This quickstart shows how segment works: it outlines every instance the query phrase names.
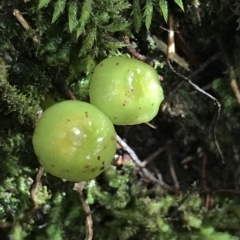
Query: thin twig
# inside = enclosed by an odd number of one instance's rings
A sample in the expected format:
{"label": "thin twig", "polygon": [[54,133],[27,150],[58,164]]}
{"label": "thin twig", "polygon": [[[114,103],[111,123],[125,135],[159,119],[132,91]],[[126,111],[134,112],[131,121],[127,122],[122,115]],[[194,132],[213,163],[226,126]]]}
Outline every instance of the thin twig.
{"label": "thin twig", "polygon": [[174,32],[174,23],[173,18],[170,14],[169,16],[169,24],[168,39],[167,53],[167,57],[170,59],[172,59],[174,54],[175,54],[175,47]]}
{"label": "thin twig", "polygon": [[[240,103],[240,93],[239,88],[237,82],[237,77],[233,66],[230,59],[229,58],[227,54],[225,55],[224,56],[224,61],[226,64],[228,70],[230,81],[230,85],[233,91],[235,96],[238,103],[239,105]],[[220,48],[223,48],[223,44],[221,39],[218,35],[217,40],[218,44]]]}
{"label": "thin twig", "polygon": [[184,165],[189,163],[190,162],[194,160],[192,156],[187,156],[189,157],[184,158],[180,163]]}
{"label": "thin twig", "polygon": [[[108,41],[115,42],[121,42],[125,44],[127,50],[131,55],[133,57],[141,61],[144,61],[144,63],[147,59],[147,57],[137,52],[133,45],[130,41],[130,38],[128,36],[124,36],[123,39],[123,41],[119,41],[119,40],[106,34],[102,34],[102,37]],[[153,60],[148,64],[152,65]]]}
{"label": "thin twig", "polygon": [[216,127],[220,117],[221,111],[221,105],[219,101],[214,97],[213,96],[202,89],[197,85],[190,80],[189,78],[182,75],[175,70],[168,59],[166,60],[168,64],[168,65],[172,72],[178,76],[179,77],[188,82],[194,89],[203,94],[212,100],[217,107],[218,108],[216,118],[214,122],[213,131],[213,136],[215,145],[221,158],[223,163],[225,163],[224,161],[224,157],[222,151],[218,142],[217,136],[216,133]]}
{"label": "thin twig", "polygon": [[146,166],[148,164],[153,160],[160,154],[164,151],[165,151],[166,148],[164,147],[162,148],[158,148],[154,153],[149,156],[144,160],[142,162],[142,166]]}
{"label": "thin twig", "polygon": [[230,85],[233,91],[235,96],[238,103],[239,105],[240,103],[240,93],[236,78],[236,74],[234,69],[230,64],[229,68],[231,69],[229,69]]}
{"label": "thin twig", "polygon": [[42,186],[42,177],[44,170],[44,168],[43,167],[39,167],[34,183],[31,186],[30,192],[31,196],[31,197],[36,207],[38,205],[37,202],[38,202],[36,192],[38,188]]}
{"label": "thin twig", "polygon": [[[205,153],[202,159],[201,177],[202,179],[202,191],[206,191],[207,189],[206,172],[207,156]],[[202,204],[206,209],[210,208],[211,204],[212,200],[211,202],[211,197],[209,193],[204,193],[202,197]]]}
{"label": "thin twig", "polygon": [[201,171],[202,185],[202,189],[204,192],[207,188],[206,179],[206,169],[207,157],[205,153],[202,159],[202,166]]}
{"label": "thin twig", "polygon": [[[190,79],[197,75],[201,72],[205,70],[205,68],[209,66],[210,64],[216,60],[224,53],[225,53],[226,49],[224,49],[212,55],[207,61],[200,65],[198,69],[193,72],[188,76],[187,77],[187,78],[191,78]],[[173,93],[177,91],[184,83],[186,81],[181,81],[174,89],[174,90],[170,92]]]}
{"label": "thin twig", "polygon": [[23,17],[20,11],[16,9],[13,10],[13,15],[14,15],[25,30],[29,31],[31,29],[29,25]]}
{"label": "thin twig", "polygon": [[83,195],[83,192],[82,192],[85,185],[85,182],[81,182],[79,183],[75,183],[73,189],[73,190],[78,192],[81,203],[82,206],[84,211],[86,214],[85,224],[86,228],[86,236],[84,240],[92,240],[93,236],[93,221],[92,219],[90,207],[86,202]]}
{"label": "thin twig", "polygon": [[143,55],[137,52],[133,46],[130,42],[130,40],[128,36],[124,36],[124,43],[128,44],[127,45],[127,48],[130,54],[134,57],[139,60],[144,61],[146,60],[146,57]]}
{"label": "thin twig", "polygon": [[130,156],[137,166],[141,168],[144,167],[141,161],[136,154],[133,149],[129,146],[128,145],[118,134],[117,136],[117,140],[118,142],[126,152],[128,152]]}
{"label": "thin twig", "polygon": [[[171,31],[170,30],[161,26],[159,26],[161,29],[167,32]],[[175,30],[174,30],[175,33],[179,31]]]}
{"label": "thin twig", "polygon": [[[175,62],[180,66],[184,68],[184,69],[188,71],[190,70],[189,65],[188,63],[175,52],[173,55],[172,53],[171,60]],[[162,41],[155,36],[153,34],[152,38],[154,41],[158,49],[164,53],[165,54],[167,54],[167,45]]]}
{"label": "thin twig", "polygon": [[167,152],[168,162],[170,172],[172,179],[174,183],[175,190],[178,191],[180,187],[179,184],[175,170],[174,165],[173,167],[172,157],[169,151],[170,150],[165,151]]}
{"label": "thin twig", "polygon": [[103,33],[102,34],[101,36],[106,40],[112,42],[120,42],[118,39],[111,36],[107,34]]}
{"label": "thin twig", "polygon": [[42,178],[44,170],[44,169],[41,165],[38,169],[38,171],[35,180],[31,186],[30,189],[30,194],[32,199],[34,203],[34,206],[31,207],[27,210],[22,218],[22,220],[27,219],[32,219],[32,216],[35,211],[40,207],[39,205],[39,201],[37,195],[37,193],[38,189],[42,187]]}
{"label": "thin twig", "polygon": [[[27,22],[24,18],[19,10],[15,9],[13,11],[13,15],[14,15],[25,30],[28,31],[32,30],[28,23]],[[33,35],[32,37],[33,41],[39,44],[40,43],[36,35]]]}
{"label": "thin twig", "polygon": [[192,3],[194,7],[197,17],[199,24],[200,27],[201,25],[201,21],[200,10],[199,5],[200,7],[200,1],[196,0],[191,2],[194,2]]}
{"label": "thin twig", "polygon": [[152,124],[148,122],[144,123],[151,128],[153,129],[157,129],[157,127]]}
{"label": "thin twig", "polygon": [[65,98],[73,100],[77,100],[70,88],[67,84],[66,81],[63,76],[61,72],[60,71],[59,69],[56,74],[56,78],[52,80],[52,83],[60,94],[62,94],[64,97]]}
{"label": "thin twig", "polygon": [[169,191],[174,191],[174,189],[164,182],[162,180],[158,179],[151,173],[145,168],[143,164],[134,151],[118,134],[117,136],[117,140],[118,142],[126,152],[128,152],[131,158],[134,162],[140,169],[139,169],[143,176],[151,180],[152,181],[157,183],[166,189],[171,190]]}

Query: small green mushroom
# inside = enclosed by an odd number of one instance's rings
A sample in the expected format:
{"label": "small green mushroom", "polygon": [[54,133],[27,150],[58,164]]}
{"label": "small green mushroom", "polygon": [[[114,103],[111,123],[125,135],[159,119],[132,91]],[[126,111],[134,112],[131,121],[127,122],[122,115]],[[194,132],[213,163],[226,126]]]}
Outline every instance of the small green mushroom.
{"label": "small green mushroom", "polygon": [[90,82],[89,94],[91,103],[101,110],[105,114],[106,114],[115,125],[133,125],[151,121],[157,114],[159,110],[159,107],[164,98],[163,94],[163,90],[160,84],[157,72],[149,65],[141,61],[124,57],[109,57],[100,62],[95,69]]}
{"label": "small green mushroom", "polygon": [[39,161],[47,172],[57,177],[71,181],[77,182],[90,180],[96,177],[110,165],[116,151],[116,133],[112,123],[101,111],[91,104],[78,101],[70,100],[55,104],[45,110],[40,118],[37,122],[33,136],[33,146]]}

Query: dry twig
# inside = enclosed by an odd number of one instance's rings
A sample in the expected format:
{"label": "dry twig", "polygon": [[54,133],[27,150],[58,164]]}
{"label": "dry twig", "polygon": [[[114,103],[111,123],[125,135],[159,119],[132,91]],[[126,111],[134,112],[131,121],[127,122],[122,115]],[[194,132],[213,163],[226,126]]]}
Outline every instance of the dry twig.
{"label": "dry twig", "polygon": [[67,84],[66,81],[63,76],[62,72],[59,69],[56,74],[56,76],[52,81],[52,85],[56,88],[57,92],[58,92],[65,98],[73,100],[77,100],[70,88]]}
{"label": "dry twig", "polygon": [[175,54],[175,47],[174,32],[174,23],[173,18],[170,14],[169,17],[169,24],[168,39],[167,54],[167,58],[172,59],[174,54]]}
{"label": "dry twig", "polygon": [[189,83],[193,88],[199,92],[212,100],[217,107],[217,114],[214,122],[213,129],[213,137],[215,146],[218,152],[223,163],[225,164],[224,157],[223,153],[218,141],[216,131],[217,124],[220,118],[221,110],[221,103],[212,95],[208,93],[204,90],[194,83],[193,83],[191,79],[181,74],[175,70],[169,60],[170,59],[166,59],[168,65],[171,71],[176,75],[181,78],[185,81]]}
{"label": "dry twig", "polygon": [[[32,30],[28,23],[27,22],[23,17],[20,11],[16,9],[13,10],[13,15],[14,15],[25,30],[28,31]],[[33,41],[39,44],[40,43],[36,35],[32,36]]]}
{"label": "dry twig", "polygon": [[44,170],[44,168],[43,167],[39,167],[35,180],[31,187],[30,191],[31,197],[36,207],[38,205],[37,202],[37,197],[36,192],[38,188],[42,186],[42,177]]}
{"label": "dry twig", "polygon": [[194,7],[197,17],[199,24],[200,27],[201,25],[201,21],[200,10],[199,5],[200,7],[200,1],[196,0],[192,1],[192,3]]}
{"label": "dry twig", "polygon": [[[184,69],[188,71],[190,70],[189,65],[187,62],[176,53],[174,53],[173,55],[172,53],[171,60],[175,62],[180,66],[184,68]],[[162,41],[155,36],[152,36],[153,39],[159,50],[163,52],[165,54],[167,54],[167,50],[168,46]]]}
{"label": "dry twig", "polygon": [[[206,192],[207,188],[206,173],[207,156],[205,153],[202,159],[201,177],[202,179],[202,191],[205,192]],[[209,209],[211,206],[212,202],[212,198],[210,194],[208,193],[204,193],[202,197],[202,204],[205,208]]]}
{"label": "dry twig", "polygon": [[230,85],[232,89],[238,103],[239,105],[240,103],[240,93],[236,78],[236,74],[234,68],[231,66],[229,66],[230,70],[229,68]]}
{"label": "dry twig", "polygon": [[171,176],[174,183],[175,190],[178,191],[180,187],[179,184],[175,170],[174,165],[173,167],[172,157],[168,149],[167,151],[168,163]]}
{"label": "dry twig", "polygon": [[17,19],[23,27],[24,29],[28,31],[29,29],[30,31],[30,27],[29,25],[23,17],[20,11],[16,9],[14,9],[13,12],[13,14]]}
{"label": "dry twig", "polygon": [[[213,62],[215,61],[221,56],[225,53],[226,49],[224,49],[212,55],[207,61],[200,65],[198,69],[197,69],[192,73],[188,76],[186,77],[190,79],[202,72]],[[181,81],[174,89],[171,93],[173,93],[177,91],[184,83],[186,81]]]}
{"label": "dry twig", "polygon": [[154,153],[149,156],[144,160],[142,162],[142,166],[146,166],[148,164],[153,160],[160,154],[164,151],[165,151],[165,147],[161,148],[158,148]]}
{"label": "dry twig", "polygon": [[126,152],[128,152],[131,158],[134,162],[139,168],[140,174],[145,177],[167,189],[171,191],[174,191],[174,189],[167,184],[161,179],[157,179],[154,175],[147,170],[144,165],[138,157],[132,148],[118,135],[117,136],[117,140],[118,142]]}
{"label": "dry twig", "polygon": [[86,203],[82,192],[85,185],[85,182],[81,182],[79,183],[75,183],[73,189],[73,190],[78,192],[79,194],[80,201],[84,211],[86,214],[85,224],[86,228],[86,236],[84,240],[92,240],[93,236],[93,222],[91,214],[90,206]]}
{"label": "dry twig", "polygon": [[146,57],[143,55],[142,55],[136,51],[132,44],[131,45],[130,40],[128,36],[124,36],[124,43],[128,44],[127,45],[127,48],[130,54],[135,58],[139,60],[144,61],[146,60]]}
{"label": "dry twig", "polygon": [[152,124],[148,122],[144,123],[151,128],[153,129],[157,129],[157,127]]}

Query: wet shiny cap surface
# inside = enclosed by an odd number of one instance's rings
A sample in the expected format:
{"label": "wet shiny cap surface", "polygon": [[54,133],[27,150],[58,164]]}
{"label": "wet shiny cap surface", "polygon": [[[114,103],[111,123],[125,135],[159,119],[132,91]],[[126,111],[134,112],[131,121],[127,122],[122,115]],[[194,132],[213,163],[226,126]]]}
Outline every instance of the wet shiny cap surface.
{"label": "wet shiny cap surface", "polygon": [[116,134],[112,123],[102,112],[92,105],[84,102],[76,101],[65,101],[56,104],[46,110],[37,122],[33,137],[33,144],[35,152],[40,162],[43,166],[45,170],[55,176],[72,181],[83,181],[92,179],[100,174],[104,169],[110,165],[116,151]]}

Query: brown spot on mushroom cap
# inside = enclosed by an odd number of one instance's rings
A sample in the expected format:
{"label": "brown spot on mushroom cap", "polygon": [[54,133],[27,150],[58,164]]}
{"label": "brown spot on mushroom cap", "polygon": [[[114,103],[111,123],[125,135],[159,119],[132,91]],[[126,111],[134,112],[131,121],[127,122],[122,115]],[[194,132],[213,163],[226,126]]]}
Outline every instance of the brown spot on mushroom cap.
{"label": "brown spot on mushroom cap", "polygon": [[87,110],[85,113],[86,118],[90,117],[89,116]]}
{"label": "brown spot on mushroom cap", "polygon": [[92,172],[93,172],[97,170],[97,167],[95,167],[90,170]]}
{"label": "brown spot on mushroom cap", "polygon": [[97,160],[100,160],[101,157],[99,156],[98,155]]}
{"label": "brown spot on mushroom cap", "polygon": [[89,169],[90,168],[90,164],[84,166],[85,169]]}
{"label": "brown spot on mushroom cap", "polygon": [[114,137],[113,135],[111,138],[111,141],[115,141],[116,139],[115,135]]}

